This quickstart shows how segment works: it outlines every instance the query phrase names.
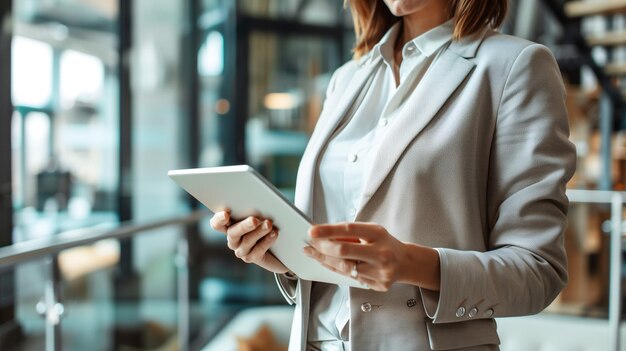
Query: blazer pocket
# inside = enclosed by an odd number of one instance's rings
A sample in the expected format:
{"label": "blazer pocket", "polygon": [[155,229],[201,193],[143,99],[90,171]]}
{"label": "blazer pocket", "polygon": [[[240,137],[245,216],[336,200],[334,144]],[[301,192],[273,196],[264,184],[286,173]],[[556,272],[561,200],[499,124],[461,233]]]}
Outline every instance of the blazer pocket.
{"label": "blazer pocket", "polygon": [[498,336],[496,323],[494,319],[481,319],[477,320],[452,323],[433,324],[431,320],[426,320],[426,325],[428,333],[430,346],[432,350],[447,350],[482,345],[500,345],[500,340]]}

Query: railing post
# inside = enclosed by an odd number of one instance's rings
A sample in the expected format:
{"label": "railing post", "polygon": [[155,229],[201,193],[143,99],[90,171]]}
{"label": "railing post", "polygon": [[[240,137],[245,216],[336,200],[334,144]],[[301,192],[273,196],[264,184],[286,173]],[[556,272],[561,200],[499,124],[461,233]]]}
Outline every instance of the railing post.
{"label": "railing post", "polygon": [[615,110],[612,102],[610,98],[606,93],[602,93],[600,97],[599,113],[600,120],[601,144],[600,151],[602,172],[599,182],[600,189],[609,191],[613,188],[612,171],[612,148],[611,143],[613,131],[613,118]]}
{"label": "railing post", "polygon": [[51,257],[47,258],[44,263],[45,269],[44,295],[42,300],[36,306],[37,312],[44,318],[45,324],[45,351],[61,351],[62,349],[61,319],[64,313],[64,306],[59,300],[60,291],[59,286],[59,279],[60,277],[58,267],[57,255],[56,254]]}
{"label": "railing post", "polygon": [[182,232],[179,237],[175,262],[177,270],[177,294],[178,306],[177,310],[178,328],[178,350],[183,351],[188,351],[190,328],[189,324],[190,320],[189,270],[188,265],[188,255],[189,251],[188,242],[185,232]]}
{"label": "railing post", "polygon": [[[118,179],[117,210],[119,221],[124,222],[132,220],[133,216],[133,138],[133,118],[131,79],[131,56],[133,45],[133,12],[135,1],[131,0],[117,0],[118,8],[118,66],[119,96],[119,128]],[[118,348],[122,345],[142,345],[144,337],[144,328],[138,308],[125,310],[118,305],[119,302],[129,303],[135,306],[139,306],[141,287],[141,280],[134,267],[134,243],[132,237],[120,241],[120,258],[117,269],[113,294],[115,303],[114,312],[115,326],[113,332],[113,347]]]}
{"label": "railing post", "polygon": [[621,299],[622,295],[621,288],[622,256],[622,223],[623,199],[621,193],[614,193],[611,199],[611,227],[610,248],[610,270],[609,309],[609,322],[610,350],[615,351],[620,351],[620,335],[621,313]]}

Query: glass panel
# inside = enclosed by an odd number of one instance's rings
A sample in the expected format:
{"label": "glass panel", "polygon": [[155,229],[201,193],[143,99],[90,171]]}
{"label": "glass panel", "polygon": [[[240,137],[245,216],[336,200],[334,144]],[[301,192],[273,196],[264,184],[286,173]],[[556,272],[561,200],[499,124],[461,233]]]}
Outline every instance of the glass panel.
{"label": "glass panel", "polygon": [[14,270],[15,278],[14,282],[15,286],[15,300],[6,300],[0,297],[0,304],[13,304],[14,308],[16,321],[22,330],[24,337],[16,347],[15,350],[20,351],[45,350],[45,319],[37,312],[37,306],[39,302],[43,301],[44,295],[45,280],[47,279],[46,260],[37,260],[15,266]]}
{"label": "glass panel", "polygon": [[44,42],[27,38],[22,36],[14,36],[12,44],[12,96],[14,105],[23,105],[35,107],[43,107],[51,104],[52,78],[52,47],[48,44]]}
{"label": "glass panel", "polygon": [[[44,113],[38,112],[33,112],[26,114],[24,119],[25,129],[25,141],[26,169],[28,173],[37,175],[44,171],[50,164],[50,154],[51,156],[50,141],[51,129],[50,116]],[[45,188],[47,184],[38,184],[38,178],[34,177],[29,177],[26,181],[26,192],[25,196],[27,204],[31,205],[43,210],[45,202],[49,200],[48,205],[56,208],[60,205],[52,203],[57,200],[54,193],[48,195]],[[41,203],[38,196],[37,189],[41,195]]]}
{"label": "glass panel", "polygon": [[[148,268],[137,270],[137,276],[119,276],[116,268],[120,258],[119,245],[117,241],[108,240],[63,251],[59,256],[59,266],[63,295],[63,303],[67,312],[62,321],[63,343],[63,350],[77,350],[148,349],[158,349],[168,344],[170,348],[176,346],[177,304],[175,290],[177,285],[173,255],[175,247],[170,245],[168,250],[155,256]],[[131,289],[137,280],[150,289],[141,291]],[[153,233],[140,234],[137,238],[148,237],[155,238]],[[121,293],[124,299],[115,300]],[[176,236],[167,238],[175,241]]]}
{"label": "glass panel", "polygon": [[76,216],[88,216],[93,211],[95,216],[99,212],[111,212],[115,210],[114,198],[117,187],[117,154],[118,112],[114,107],[117,100],[117,78],[113,72],[106,74],[104,63],[95,56],[67,49],[60,57],[60,104],[62,113],[57,116],[55,128],[55,148],[60,169],[70,172],[74,185],[71,197],[76,207],[68,206],[68,211],[77,211]]}
{"label": "glass panel", "polygon": [[250,164],[256,168],[288,196],[292,198],[298,164],[311,133],[319,116],[325,95],[326,88],[332,72],[340,63],[340,54],[334,41],[312,38],[304,39],[298,36],[282,36],[266,33],[253,33],[250,39],[250,86],[249,117],[246,127],[247,156]]}
{"label": "glass panel", "polygon": [[11,130],[11,143],[12,173],[12,183],[13,203],[18,207],[22,207],[24,203],[24,196],[25,188],[23,180],[24,168],[24,154],[22,145],[23,135],[23,120],[22,116],[19,112],[15,111],[12,117]]}
{"label": "glass panel", "polygon": [[39,35],[55,37],[59,40],[64,40],[74,35],[70,32],[84,30],[95,30],[101,32],[115,32],[115,23],[118,13],[118,1],[50,0],[46,1],[34,0],[13,0],[14,18],[18,19],[17,27],[22,31],[33,33],[37,32],[36,28],[29,27],[35,23],[38,27],[48,29],[47,33],[39,32]]}
{"label": "glass panel", "polygon": [[205,41],[203,42],[199,52],[198,63],[198,72],[201,76],[212,77],[220,76],[223,72],[224,68],[224,38],[221,32],[215,31],[211,31],[206,37]]}
{"label": "glass panel", "polygon": [[62,294],[61,299],[65,312],[63,316],[61,325],[63,350],[113,350],[113,340],[112,333],[114,326],[114,305],[113,290],[116,264],[119,260],[119,245],[117,241],[111,240],[106,240],[89,245],[78,247],[63,251],[58,256],[60,283]]}
{"label": "glass panel", "polygon": [[232,0],[200,0],[201,4],[201,7],[203,11],[210,12],[214,10],[220,10],[220,11],[225,8],[228,4],[228,3],[232,3]]}
{"label": "glass panel", "polygon": [[339,22],[344,20],[342,10],[343,1],[331,0],[303,0],[295,1],[273,0],[256,0],[254,1],[239,1],[238,4],[242,13],[252,16],[287,19],[305,23],[327,25],[335,25]]}
{"label": "glass panel", "polygon": [[220,97],[220,89],[223,81],[225,49],[224,37],[222,33],[218,31],[210,31],[206,35],[199,52],[198,57],[198,65],[200,84],[200,109],[201,141],[202,145],[199,160],[200,166],[204,167],[219,166],[223,164],[224,156],[224,152],[221,145],[221,126],[224,121],[220,121],[231,110],[230,102],[226,99]]}
{"label": "glass panel", "polygon": [[[136,2],[133,9],[134,13],[133,40],[137,54],[137,63],[131,71],[133,112],[132,139],[132,162],[133,176],[132,183],[133,205],[133,218],[140,220],[161,219],[165,216],[183,212],[185,208],[180,188],[166,176],[170,169],[189,167],[186,153],[188,140],[186,127],[188,116],[184,97],[180,97],[182,85],[187,83],[181,79],[180,67],[184,66],[180,34],[183,30],[181,20],[184,16],[183,11],[185,7],[181,2],[157,2],[146,0]],[[150,255],[150,250],[142,250],[136,253],[141,257]]]}
{"label": "glass panel", "polygon": [[16,241],[26,240],[84,226],[115,221],[115,194],[117,189],[118,155],[117,63],[115,59],[117,49],[115,27],[117,12],[117,2],[104,4],[67,1],[56,3],[29,1],[14,1],[15,37],[13,43],[13,102],[19,117],[14,117],[13,144],[15,193],[14,202],[16,221],[14,236]]}
{"label": "glass panel", "polygon": [[589,316],[594,317],[606,317],[608,313],[607,306],[609,287],[609,280],[610,230],[610,208],[604,205],[581,203],[571,203],[568,213],[569,224],[565,234],[565,247],[567,254],[569,281],[555,302],[548,308],[550,312]]}
{"label": "glass panel", "polygon": [[[59,252],[55,266],[58,274],[56,301],[62,305],[55,311],[60,311],[61,349],[69,351],[146,350],[177,350],[179,305],[177,294],[179,279],[176,266],[176,245],[169,245],[167,249],[154,256],[149,265],[137,271],[137,275],[121,276],[117,268],[120,257],[119,241],[105,240]],[[46,291],[51,285],[50,266],[48,258],[18,265],[15,270],[15,301],[0,294],[0,308],[15,308],[16,320],[24,334],[24,339],[10,350],[23,351],[45,350],[46,330],[45,320],[42,316],[45,310]],[[180,227],[165,237],[172,243],[176,243],[181,231]],[[142,291],[128,289],[139,280],[146,288]],[[156,233],[139,233],[137,238],[145,237],[154,240]],[[197,315],[200,308],[195,304],[191,309]],[[0,279],[6,279],[1,274]],[[122,299],[115,298],[123,295]]]}
{"label": "glass panel", "polygon": [[[190,210],[180,188],[166,176],[169,170],[189,167],[188,146],[189,141],[187,96],[182,93],[186,81],[183,76],[186,68],[185,55],[181,33],[187,33],[185,2],[138,0],[133,3],[133,49],[136,54],[131,71],[132,109],[132,176],[131,183],[133,220],[144,222],[165,219]],[[136,305],[116,302],[116,330],[119,338],[128,338],[120,344],[143,349],[176,349],[176,306],[175,301],[178,285],[174,268],[174,253],[180,228],[167,227],[133,238],[132,269],[141,277],[136,281],[127,276],[127,289],[119,289],[120,293],[141,297]],[[130,339],[134,329],[143,333],[142,346]],[[208,71],[215,70],[216,66],[211,66]]]}
{"label": "glass panel", "polygon": [[68,109],[79,103],[96,103],[102,99],[104,91],[104,63],[96,57],[91,55],[72,50],[67,50],[62,53],[60,60],[60,101],[61,107]]}

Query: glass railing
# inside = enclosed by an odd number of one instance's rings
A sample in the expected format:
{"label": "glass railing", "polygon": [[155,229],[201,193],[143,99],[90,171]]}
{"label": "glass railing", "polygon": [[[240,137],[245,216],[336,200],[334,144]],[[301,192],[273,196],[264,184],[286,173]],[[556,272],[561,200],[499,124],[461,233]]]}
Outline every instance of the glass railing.
{"label": "glass railing", "polygon": [[[15,330],[4,334],[0,350],[150,350],[155,349],[188,350],[190,343],[190,323],[194,318],[190,306],[188,252],[186,231],[189,226],[196,224],[208,214],[204,210],[188,215],[149,223],[127,224],[114,228],[93,228],[70,231],[41,239],[31,240],[0,249],[0,309],[5,315],[12,314],[14,323],[7,324]],[[165,228],[172,228],[171,250],[141,262],[136,258],[128,265],[120,250],[119,241],[152,234]],[[163,241],[163,235],[156,236]],[[149,248],[140,248],[145,252]]]}
{"label": "glass railing", "polygon": [[[604,191],[574,190],[572,189],[567,192],[570,203],[570,209],[577,205],[586,204],[596,204],[610,206],[608,221],[599,223],[602,231],[609,233],[609,246],[608,244],[609,255],[608,284],[609,282],[608,297],[609,340],[610,350],[620,350],[620,328],[622,316],[622,292],[623,236],[625,231],[624,214],[624,204],[626,201],[626,192]],[[572,226],[572,214],[570,211],[570,226]],[[586,237],[588,233],[584,232]]]}
{"label": "glass railing", "polygon": [[[21,351],[72,351],[200,350],[209,347],[226,325],[243,311],[252,307],[287,306],[276,286],[273,275],[256,266],[243,263],[227,248],[225,236],[209,229],[207,211],[198,211],[187,215],[148,222],[98,225],[20,242],[0,249],[0,350]],[[234,334],[244,336],[241,330]]]}

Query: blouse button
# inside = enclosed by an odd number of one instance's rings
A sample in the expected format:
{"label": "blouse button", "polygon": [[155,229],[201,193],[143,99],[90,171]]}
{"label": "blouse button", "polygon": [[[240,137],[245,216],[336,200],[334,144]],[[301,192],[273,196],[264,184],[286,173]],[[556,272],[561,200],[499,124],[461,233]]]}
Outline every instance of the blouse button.
{"label": "blouse button", "polygon": [[361,310],[366,313],[371,312],[372,308],[372,307],[371,303],[367,302],[366,302],[361,305]]}
{"label": "blouse button", "polygon": [[379,120],[379,125],[384,127],[385,126],[389,125],[388,124],[388,119],[386,118],[381,118],[380,122]]}
{"label": "blouse button", "polygon": [[406,48],[406,54],[407,56],[411,56],[415,54],[416,50],[416,47],[414,43],[410,43]]}
{"label": "blouse button", "polygon": [[350,155],[349,156],[349,161],[353,163],[357,161],[358,158],[356,154],[352,154]]}

